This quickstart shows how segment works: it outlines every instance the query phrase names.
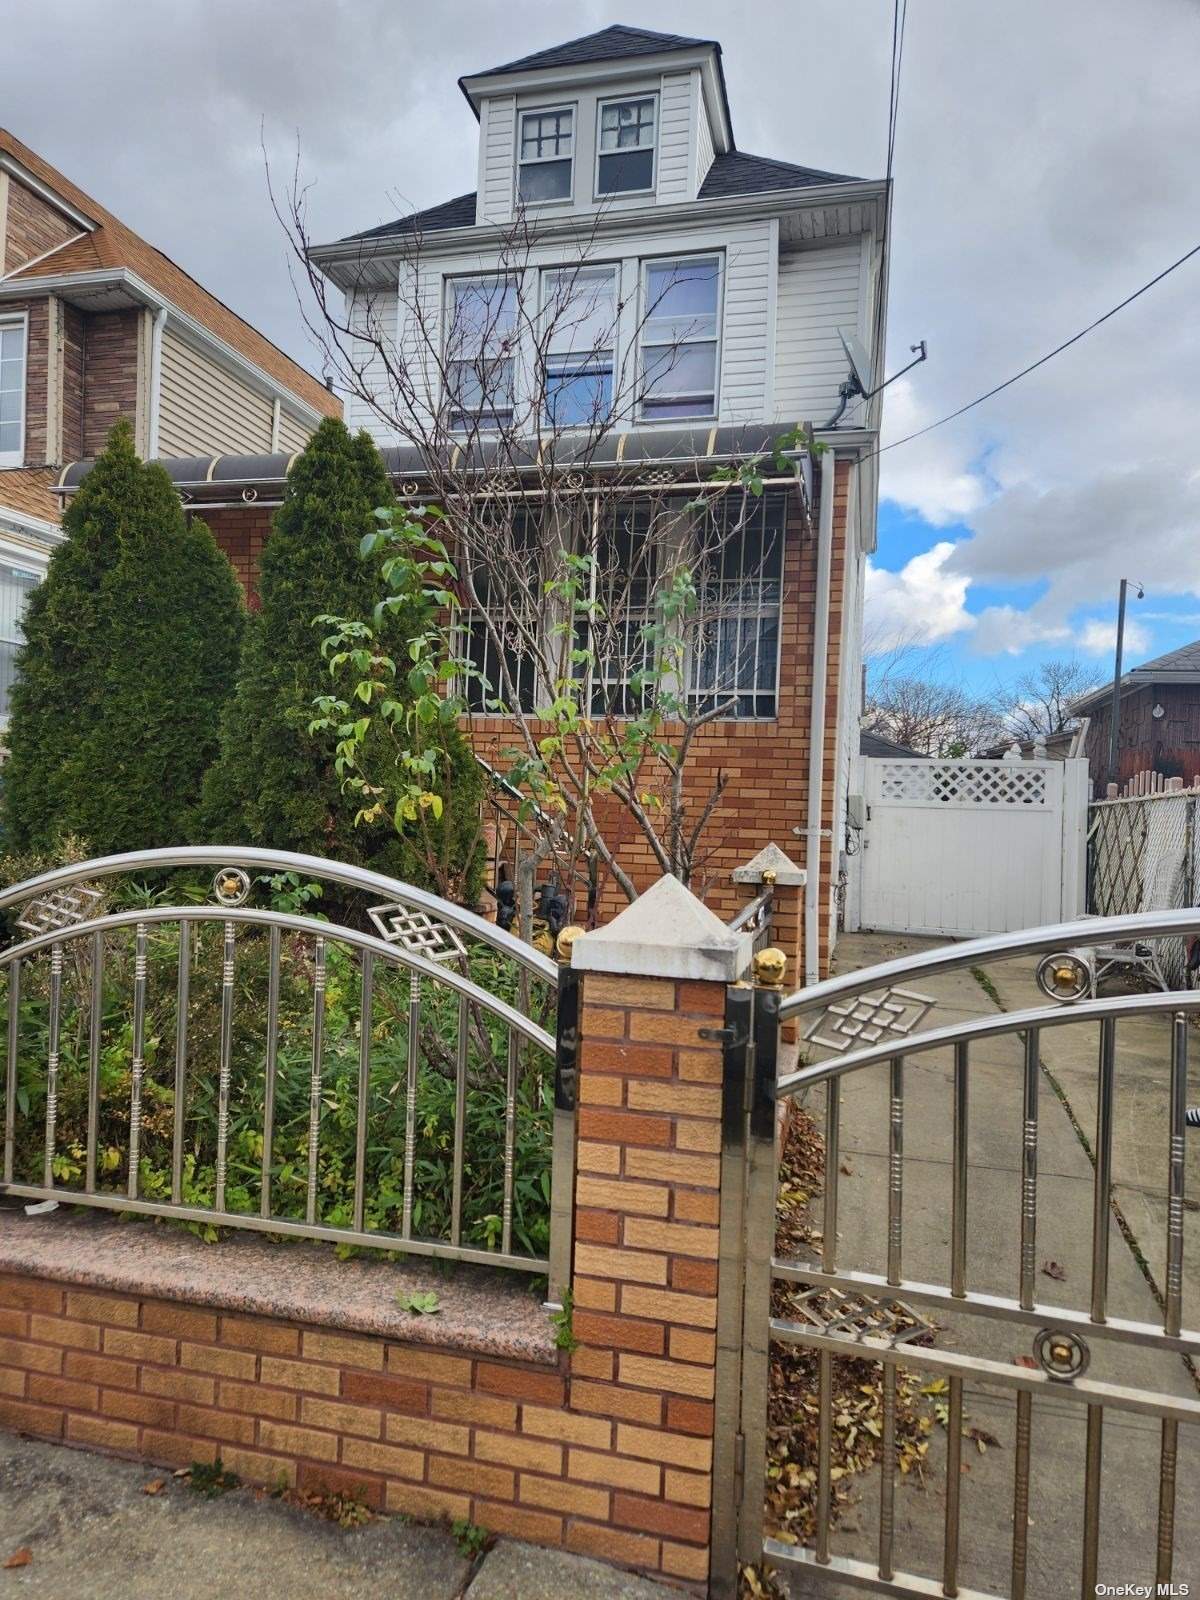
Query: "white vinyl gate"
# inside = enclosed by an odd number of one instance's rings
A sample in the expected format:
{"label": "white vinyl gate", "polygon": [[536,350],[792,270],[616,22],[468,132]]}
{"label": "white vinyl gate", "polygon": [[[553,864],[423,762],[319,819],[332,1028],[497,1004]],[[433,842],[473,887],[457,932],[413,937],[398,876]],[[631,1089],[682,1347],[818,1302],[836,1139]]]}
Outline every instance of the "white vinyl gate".
{"label": "white vinyl gate", "polygon": [[1083,912],[1088,775],[1086,761],[901,760],[865,758],[864,811],[860,866],[860,926],[881,930],[961,936],[1006,932],[1069,919]]}

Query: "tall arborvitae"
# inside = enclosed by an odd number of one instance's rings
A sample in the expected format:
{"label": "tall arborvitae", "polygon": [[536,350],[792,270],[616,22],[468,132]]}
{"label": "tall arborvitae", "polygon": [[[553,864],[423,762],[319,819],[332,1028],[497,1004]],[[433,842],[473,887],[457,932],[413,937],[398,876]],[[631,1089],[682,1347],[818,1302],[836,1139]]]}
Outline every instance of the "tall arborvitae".
{"label": "tall arborvitae", "polygon": [[[394,760],[382,740],[370,753],[368,777],[384,793],[384,815],[369,825],[354,823],[362,798],[344,791],[334,765],[334,742],[327,732],[309,733],[318,698],[336,691],[320,646],[331,627],[315,621],[320,615],[368,621],[385,590],[378,558],[363,558],[361,540],[380,526],[374,512],[394,502],[380,454],[366,433],[352,437],[340,420],[326,419],[291,468],[283,501],[263,554],[259,583],[260,609],[248,620],[236,693],[225,710],[220,755],[204,784],[203,821],[208,840],[331,856],[474,900],[479,893],[484,861],[480,833],[481,777],[465,737],[453,727],[439,737],[439,777],[433,785],[444,797],[443,816],[396,831],[386,801]],[[406,618],[390,611],[380,624],[382,645],[401,665],[405,659]]]}
{"label": "tall arborvitae", "polygon": [[124,528],[118,559],[103,577],[99,613],[106,632],[106,660],[101,678],[102,710],[75,756],[75,828],[96,850],[107,853],[189,841],[194,837],[203,778],[217,754],[222,709],[234,689],[245,615],[241,586],[204,522],[188,522],[166,472],[154,463],[141,468],[139,510]]}
{"label": "tall arborvitae", "polygon": [[290,470],[283,500],[264,550],[259,580],[260,609],[248,621],[236,693],[225,711],[219,756],[204,785],[203,821],[212,842],[244,843],[360,861],[368,855],[371,837],[354,827],[355,806],[341,793],[329,738],[308,733],[317,697],[330,692],[330,675],[320,647],[326,629],[314,625],[317,616],[369,617],[382,591],[378,564],[361,559],[362,537],[379,526],[373,512],[393,499],[379,452],[364,435],[355,440],[338,419],[325,419]]}
{"label": "tall arborvitae", "polygon": [[164,470],[139,461],[129,423],[120,422],[65,512],[63,544],[52,554],[45,582],[30,596],[12,698],[8,759],[3,770],[5,844],[8,848],[52,851],[66,834],[81,836],[97,852],[186,842],[205,767],[212,757],[222,704],[231,689],[242,618],[241,598],[232,570],[203,527],[190,528]]}

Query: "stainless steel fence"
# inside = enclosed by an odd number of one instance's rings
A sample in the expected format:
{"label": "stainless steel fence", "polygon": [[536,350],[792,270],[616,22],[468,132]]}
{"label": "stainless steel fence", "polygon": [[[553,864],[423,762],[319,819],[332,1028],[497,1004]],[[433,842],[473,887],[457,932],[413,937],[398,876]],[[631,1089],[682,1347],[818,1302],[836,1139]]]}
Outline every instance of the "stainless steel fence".
{"label": "stainless steel fence", "polygon": [[[2,1193],[280,1235],[292,1235],[550,1274],[552,1299],[569,1282],[574,1095],[573,1037],[556,1041],[557,964],[464,908],[381,875],[318,858],[264,850],[189,847],[114,856],[59,869],[0,892],[0,911],[15,919],[16,940],[0,953],[6,1027]],[[250,905],[253,870],[339,888],[342,922]],[[209,903],[160,904],[178,890],[138,891],[133,909],[104,909],[105,884],[174,870],[216,868]],[[536,1249],[517,1215],[523,1199],[548,1225],[548,1247]],[[474,1184],[495,1208],[481,1216],[467,1204]],[[483,1139],[471,1119],[487,1118]]]}
{"label": "stainless steel fence", "polygon": [[752,933],[753,950],[758,951],[768,943],[774,923],[774,885],[769,883],[728,922],[731,931]]}
{"label": "stainless steel fence", "polygon": [[[953,945],[840,977],[789,996],[757,988],[751,1018],[730,1029],[729,1060],[747,1074],[747,1091],[725,1127],[726,1160],[737,1155],[743,1192],[723,1194],[722,1229],[736,1215],[743,1253],[739,1397],[728,1424],[742,1436],[742,1472],[728,1451],[713,1503],[736,1502],[736,1560],[795,1569],[815,1596],[846,1583],[895,1596],[977,1595],[963,1583],[962,1555],[974,1532],[963,1511],[962,1450],[965,1383],[1012,1398],[1011,1546],[1004,1593],[1023,1598],[1031,1584],[1031,1469],[1046,1473],[1047,1435],[1078,1418],[1083,1489],[1079,1552],[1043,1550],[1040,1577],[1053,1572],[1053,1591],[1093,1595],[1098,1578],[1145,1577],[1143,1554],[1122,1542],[1120,1574],[1099,1567],[1104,1514],[1127,1505],[1111,1480],[1117,1464],[1136,1481],[1126,1421],[1141,1416],[1158,1422],[1148,1561],[1160,1586],[1171,1582],[1176,1560],[1176,1490],[1182,1458],[1178,1424],[1200,1422],[1193,1364],[1200,1356],[1200,1332],[1184,1328],[1185,1130],[1189,1034],[1200,1008],[1196,992],[1132,994],[925,1026],[933,1001],[920,991],[939,974],[1098,941],[1183,939],[1200,929],[1200,911],[1163,911],[1096,919]],[[1110,1259],[1114,1141],[1122,1023],[1149,1015],[1167,1023],[1162,1077],[1154,1084],[1135,1054],[1141,1136],[1161,1116],[1163,1220],[1159,1321],[1114,1314]],[[1082,1304],[1047,1304],[1038,1273],[1039,1231],[1062,1228],[1058,1167],[1042,1186],[1039,1109],[1045,1078],[1039,1045],[1048,1031],[1069,1026],[1095,1042],[1094,1125],[1085,1138],[1094,1171],[1087,1217],[1091,1263]],[[815,1455],[795,1464],[814,1473],[815,1535],[810,1545],[765,1535],[768,1377],[771,1345],[803,1348],[814,1355],[817,1416]],[[831,1542],[835,1437],[834,1363],[846,1359],[878,1363],[883,1371],[874,1560],[835,1553]],[[903,1371],[944,1385],[947,1435],[939,1559],[934,1573],[903,1569],[897,1515],[897,1381]],[[1019,1151],[1007,1212],[975,1219],[994,1238],[1012,1220],[1011,1287],[1003,1294],[979,1288],[968,1249],[968,1197],[986,1176],[990,1197],[1004,1173],[974,1154],[985,1131],[972,1115],[972,1091],[980,1070],[995,1076],[998,1062],[978,1059],[982,1040],[1014,1038],[1008,1099],[1014,1120],[1007,1147]],[[778,1181],[776,1113],[782,1101],[820,1087],[824,1093],[824,1182],[811,1257],[778,1256],[774,1249]],[[928,1160],[907,1232],[906,1195],[916,1156],[905,1143],[913,1087],[922,1091],[916,1131],[931,1127],[932,1095],[942,1095],[949,1146],[944,1198],[933,1197]],[[838,1200],[846,1156],[843,1100],[854,1087],[856,1165],[880,1152],[879,1219],[858,1215],[848,1243]],[[798,1018],[808,1042],[797,1069],[776,1077],[778,1022]],[[714,1593],[731,1595],[737,1572],[732,1537],[723,1548],[717,1520]],[[946,1220],[944,1270],[930,1268]],[[1109,1469],[1105,1478],[1105,1419],[1111,1414]],[[743,991],[731,990],[729,1020],[735,1017]],[[908,1267],[910,1242],[921,1271]]]}

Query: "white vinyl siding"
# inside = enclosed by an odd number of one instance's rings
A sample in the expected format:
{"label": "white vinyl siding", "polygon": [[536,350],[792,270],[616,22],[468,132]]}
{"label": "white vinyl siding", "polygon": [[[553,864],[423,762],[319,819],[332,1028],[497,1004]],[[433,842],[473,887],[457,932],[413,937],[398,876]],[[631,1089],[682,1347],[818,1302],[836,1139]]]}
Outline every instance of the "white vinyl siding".
{"label": "white vinyl siding", "polygon": [[239,381],[232,373],[204,356],[167,326],[162,337],[162,368],[159,419],[159,454],[164,457],[228,453],[236,454],[263,453],[270,451],[272,432],[272,399]]}
{"label": "white vinyl siding", "polygon": [[689,180],[690,131],[692,98],[692,73],[663,75],[659,106],[657,200],[664,205],[693,198]]}
{"label": "white vinyl siding", "polygon": [[863,253],[859,238],[841,244],[788,252],[780,256],[778,283],[774,411],[776,416],[787,421],[812,421],[820,426],[834,411],[838,402],[838,387],[847,375],[847,364],[838,333],[840,327],[860,336],[860,285]]}
{"label": "white vinyl siding", "polygon": [[730,423],[762,420],[765,414],[770,350],[769,330],[775,267],[772,225],[766,220],[729,230],[729,241],[726,247],[724,308],[723,312],[720,421]]}
{"label": "white vinyl siding", "polygon": [[697,194],[714,160],[714,148],[707,110],[697,84],[696,101],[696,120],[697,124],[696,151],[696,161],[693,194]]}
{"label": "white vinyl siding", "polygon": [[480,149],[477,218],[478,224],[506,222],[513,215],[516,151],[516,101],[514,95],[490,97],[483,102],[480,135]]}
{"label": "white vinyl siding", "polygon": [[[355,337],[351,343],[351,357],[358,380],[367,393],[375,395],[379,406],[386,412],[388,405],[388,384],[385,363],[377,347],[378,341],[389,342],[395,340],[398,297],[394,292],[374,292],[370,296],[356,299],[349,311],[350,326],[358,332],[369,333],[369,338]],[[364,397],[352,392],[345,401],[345,418],[348,428],[353,432],[363,429],[379,438],[382,426],[379,417]]]}

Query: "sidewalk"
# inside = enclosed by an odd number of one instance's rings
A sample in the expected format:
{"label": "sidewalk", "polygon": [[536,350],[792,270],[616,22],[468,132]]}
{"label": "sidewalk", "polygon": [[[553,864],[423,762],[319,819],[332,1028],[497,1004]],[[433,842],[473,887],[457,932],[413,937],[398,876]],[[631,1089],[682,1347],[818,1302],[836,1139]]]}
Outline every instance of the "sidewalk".
{"label": "sidewalk", "polygon": [[[0,1433],[0,1599],[56,1600],[105,1594],[129,1600],[318,1600],[549,1600],[678,1600],[678,1592],[582,1558],[502,1540],[477,1562],[462,1556],[450,1531],[389,1517],[349,1531],[281,1502],[242,1489],[210,1501],[160,1469]],[[2,1563],[23,1546],[30,1550],[30,1564],[4,1571]],[[163,1479],[162,1492],[147,1496],[144,1485]]]}

